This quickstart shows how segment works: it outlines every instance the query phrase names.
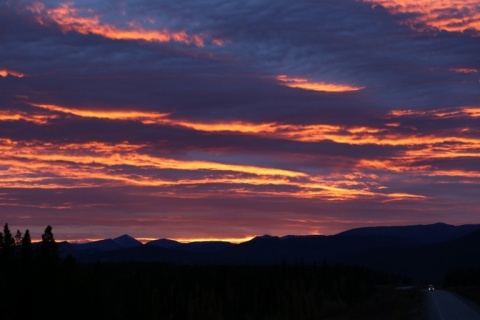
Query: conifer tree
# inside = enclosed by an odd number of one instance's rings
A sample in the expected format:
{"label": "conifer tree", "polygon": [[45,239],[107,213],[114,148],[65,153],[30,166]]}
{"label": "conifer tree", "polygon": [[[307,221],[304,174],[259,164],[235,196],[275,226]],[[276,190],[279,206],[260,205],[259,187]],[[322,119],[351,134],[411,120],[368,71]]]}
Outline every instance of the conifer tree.
{"label": "conifer tree", "polygon": [[11,233],[7,222],[4,226],[3,241],[4,249],[10,250],[13,246],[14,244],[14,239]]}
{"label": "conifer tree", "polygon": [[22,246],[27,247],[27,246],[31,246],[31,238],[30,234],[29,229],[26,229],[25,233],[22,239]]}
{"label": "conifer tree", "polygon": [[14,245],[16,246],[20,246],[22,243],[22,233],[17,228],[17,231],[15,235],[14,241]]}
{"label": "conifer tree", "polygon": [[52,246],[55,244],[56,244],[54,236],[52,230],[52,228],[49,224],[42,235],[42,244],[46,246]]}
{"label": "conifer tree", "polygon": [[7,265],[11,264],[13,254],[14,238],[13,238],[9,228],[8,223],[5,223],[4,227],[3,238],[1,242],[1,258],[3,262]]}
{"label": "conifer tree", "polygon": [[23,257],[25,260],[29,260],[31,259],[32,251],[31,238],[29,230],[27,229],[22,239],[21,248]]}
{"label": "conifer tree", "polygon": [[41,260],[48,265],[52,265],[56,263],[58,259],[57,244],[54,237],[52,230],[52,228],[49,224],[45,229],[44,233],[42,234],[41,253]]}

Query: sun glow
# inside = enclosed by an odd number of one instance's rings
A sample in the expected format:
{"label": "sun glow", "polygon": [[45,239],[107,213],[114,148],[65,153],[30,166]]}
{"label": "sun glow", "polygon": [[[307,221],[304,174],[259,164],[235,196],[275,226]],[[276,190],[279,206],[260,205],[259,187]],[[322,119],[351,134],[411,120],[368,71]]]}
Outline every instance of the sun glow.
{"label": "sun glow", "polygon": [[214,241],[218,241],[227,242],[235,244],[237,244],[245,242],[252,240],[255,236],[244,236],[246,237],[238,238],[217,238],[213,237],[197,238],[177,238],[171,239],[182,243],[205,242]]}

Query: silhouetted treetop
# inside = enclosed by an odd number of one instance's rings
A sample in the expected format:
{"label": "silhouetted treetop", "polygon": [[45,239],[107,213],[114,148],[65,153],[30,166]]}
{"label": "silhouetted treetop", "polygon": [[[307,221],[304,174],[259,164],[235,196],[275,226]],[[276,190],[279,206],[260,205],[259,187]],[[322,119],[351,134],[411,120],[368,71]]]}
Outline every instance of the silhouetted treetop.
{"label": "silhouetted treetop", "polygon": [[31,246],[31,238],[30,233],[28,228],[25,232],[25,233],[22,239],[22,245],[25,246]]}
{"label": "silhouetted treetop", "polygon": [[22,234],[18,228],[14,238],[14,242],[15,246],[20,246],[22,243]]}
{"label": "silhouetted treetop", "polygon": [[11,233],[7,222],[4,226],[3,239],[3,247],[8,250],[10,248],[14,245],[15,242],[13,237]]}
{"label": "silhouetted treetop", "polygon": [[22,239],[21,245],[21,249],[23,257],[27,260],[29,260],[31,259],[32,251],[31,238],[29,230],[27,229]]}
{"label": "silhouetted treetop", "polygon": [[52,230],[52,228],[49,224],[45,229],[44,233],[42,234],[42,238],[40,256],[41,261],[43,262],[45,266],[51,266],[55,265],[58,261],[58,256],[57,245]]}
{"label": "silhouetted treetop", "polygon": [[42,235],[42,244],[46,245],[53,244],[55,243],[55,239],[52,230],[52,228],[49,224]]}

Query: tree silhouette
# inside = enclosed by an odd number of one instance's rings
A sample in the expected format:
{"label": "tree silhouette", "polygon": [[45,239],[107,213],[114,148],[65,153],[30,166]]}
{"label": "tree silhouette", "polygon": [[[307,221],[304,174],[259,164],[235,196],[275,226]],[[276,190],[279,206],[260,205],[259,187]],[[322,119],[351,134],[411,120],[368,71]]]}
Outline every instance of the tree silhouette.
{"label": "tree silhouette", "polygon": [[13,237],[11,233],[7,222],[4,226],[3,239],[3,247],[4,249],[9,250],[13,247],[15,242]]}
{"label": "tree silhouette", "polygon": [[48,266],[53,266],[58,260],[57,244],[52,231],[52,228],[49,224],[45,229],[44,233],[42,235],[41,252],[40,250],[41,260]]}
{"label": "tree silhouette", "polygon": [[31,238],[29,230],[28,229],[26,230],[21,242],[21,249],[23,258],[28,262],[31,260],[32,255],[32,251]]}
{"label": "tree silhouette", "polygon": [[22,234],[18,228],[14,238],[14,245],[16,246],[20,246],[22,243]]}
{"label": "tree silhouette", "polygon": [[30,234],[29,229],[26,229],[25,233],[22,239],[22,246],[25,247],[31,247],[31,238]]}
{"label": "tree silhouette", "polygon": [[4,228],[4,230],[2,240],[0,243],[3,258],[8,260],[10,257],[12,253],[12,249],[15,243],[14,238],[13,238],[9,228],[8,223],[5,223]]}
{"label": "tree silhouette", "polygon": [[53,229],[49,224],[45,229],[44,233],[42,235],[42,243],[47,245],[55,243],[55,239],[52,230]]}

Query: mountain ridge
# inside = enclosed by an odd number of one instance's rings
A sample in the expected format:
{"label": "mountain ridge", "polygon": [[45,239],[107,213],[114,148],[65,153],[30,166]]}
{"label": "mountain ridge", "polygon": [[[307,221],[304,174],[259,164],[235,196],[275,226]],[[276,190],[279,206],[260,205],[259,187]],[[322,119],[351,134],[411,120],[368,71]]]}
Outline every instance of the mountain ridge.
{"label": "mountain ridge", "polygon": [[183,243],[168,239],[161,239],[150,241],[144,244],[127,235],[84,244],[61,243],[60,250],[63,256],[70,253],[78,262],[87,264],[96,262],[113,263],[136,262],[156,262],[174,264],[293,264],[301,263],[318,264],[326,262],[362,265],[374,270],[403,274],[409,277],[431,281],[439,281],[446,273],[463,266],[480,267],[480,256],[477,249],[480,245],[480,225],[451,226],[446,224],[439,223],[430,225],[419,225],[398,227],[364,228],[354,229],[334,235],[276,236],[263,235],[241,243],[235,244],[223,241],[206,241]]}

